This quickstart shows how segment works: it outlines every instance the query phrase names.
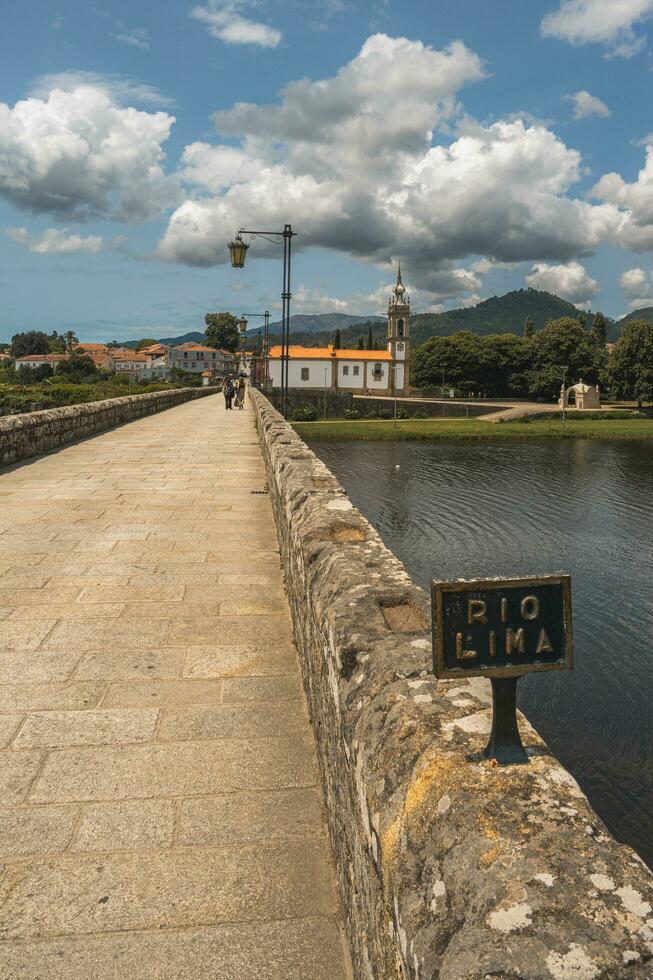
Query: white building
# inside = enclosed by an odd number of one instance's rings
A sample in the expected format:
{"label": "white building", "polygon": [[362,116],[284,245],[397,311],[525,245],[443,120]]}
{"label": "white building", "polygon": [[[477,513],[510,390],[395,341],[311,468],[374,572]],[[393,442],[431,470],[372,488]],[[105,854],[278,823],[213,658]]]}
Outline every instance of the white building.
{"label": "white building", "polygon": [[[386,349],[381,351],[342,349],[289,346],[288,387],[296,389],[322,389],[358,393],[368,392],[383,395],[393,394],[395,387],[400,393],[409,387],[410,353],[410,301],[403,285],[400,267],[388,308],[388,327]],[[272,387],[281,387],[281,346],[270,347],[269,360]]]}
{"label": "white building", "polygon": [[168,350],[168,367],[192,373],[202,374],[206,370],[210,371],[217,377],[225,377],[230,374],[235,375],[237,368],[237,355],[231,352],[195,343],[186,343],[177,347],[173,347]]}
{"label": "white building", "polygon": [[59,364],[63,361],[68,360],[69,356],[68,354],[57,353],[59,354],[35,354],[22,356],[15,359],[15,370],[17,371],[21,365],[34,370],[45,365],[49,365],[55,372]]}

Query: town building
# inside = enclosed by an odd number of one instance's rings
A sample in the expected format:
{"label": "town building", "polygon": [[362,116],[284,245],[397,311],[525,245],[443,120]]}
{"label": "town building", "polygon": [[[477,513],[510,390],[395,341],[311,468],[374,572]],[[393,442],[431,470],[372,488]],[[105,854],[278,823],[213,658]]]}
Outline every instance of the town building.
{"label": "town building", "polygon": [[148,365],[148,356],[142,353],[127,349],[114,349],[110,353],[107,359],[113,361],[113,369],[116,374],[130,374],[134,376],[139,376],[141,371],[145,370]]}
{"label": "town building", "polygon": [[[325,348],[289,346],[288,387],[296,389],[325,389],[356,393],[368,392],[385,396],[393,394],[396,389],[399,394],[406,393],[410,379],[410,301],[402,281],[401,270],[399,266],[396,283],[389,301],[386,349],[379,351],[348,349],[336,349],[331,345]],[[269,368],[272,387],[281,387],[281,346],[270,347]]]}
{"label": "town building", "polygon": [[230,374],[234,375],[237,370],[237,355],[229,351],[218,349],[195,343],[189,342],[175,347],[171,347],[168,351],[168,366],[170,370],[174,368],[187,372],[201,374],[205,371],[211,371],[215,378],[223,378]]}
{"label": "town building", "polygon": [[34,370],[45,365],[49,365],[55,372],[60,363],[68,359],[70,355],[61,353],[56,354],[34,354],[22,356],[15,359],[15,369],[18,370],[21,365]]}
{"label": "town building", "polygon": [[93,355],[106,354],[110,349],[107,344],[97,343],[72,343],[69,348],[71,352],[75,353]]}

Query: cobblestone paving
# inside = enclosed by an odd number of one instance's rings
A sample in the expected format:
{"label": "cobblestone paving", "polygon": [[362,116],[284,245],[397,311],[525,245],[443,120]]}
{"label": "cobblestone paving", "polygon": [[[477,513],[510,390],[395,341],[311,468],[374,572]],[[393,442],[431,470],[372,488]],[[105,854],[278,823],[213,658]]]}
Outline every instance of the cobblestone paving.
{"label": "cobblestone paving", "polygon": [[0,472],[0,865],[0,975],[4,978],[189,978],[338,980],[349,976],[312,739],[285,600],[263,464],[250,409],[226,413],[221,396],[188,403]]}

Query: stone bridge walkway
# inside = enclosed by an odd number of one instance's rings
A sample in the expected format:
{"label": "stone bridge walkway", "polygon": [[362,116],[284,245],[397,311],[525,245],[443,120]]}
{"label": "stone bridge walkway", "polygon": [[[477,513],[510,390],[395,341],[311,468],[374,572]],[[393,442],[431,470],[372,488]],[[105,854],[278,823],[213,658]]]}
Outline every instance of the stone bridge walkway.
{"label": "stone bridge walkway", "polygon": [[250,409],[226,413],[221,396],[194,401],[0,472],[0,803],[0,976],[4,978],[188,978],[337,980],[349,976],[311,734],[289,624],[263,464]]}

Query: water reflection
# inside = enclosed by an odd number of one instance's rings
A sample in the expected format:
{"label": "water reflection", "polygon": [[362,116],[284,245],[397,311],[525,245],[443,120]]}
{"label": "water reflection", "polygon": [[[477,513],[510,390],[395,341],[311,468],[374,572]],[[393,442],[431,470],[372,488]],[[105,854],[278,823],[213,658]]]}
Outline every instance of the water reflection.
{"label": "water reflection", "polygon": [[424,588],[433,577],[444,579],[490,575],[524,575],[566,571],[572,574],[576,667],[573,673],[532,675],[521,683],[521,708],[577,778],[614,835],[633,845],[653,868],[653,713],[651,709],[653,646],[653,503],[649,492],[653,475],[653,446],[642,442],[569,441],[546,443],[370,443],[316,444],[313,448],[340,479],[350,496]]}

